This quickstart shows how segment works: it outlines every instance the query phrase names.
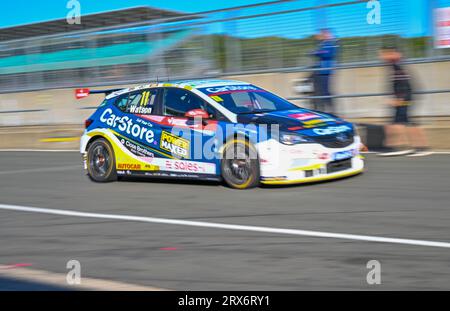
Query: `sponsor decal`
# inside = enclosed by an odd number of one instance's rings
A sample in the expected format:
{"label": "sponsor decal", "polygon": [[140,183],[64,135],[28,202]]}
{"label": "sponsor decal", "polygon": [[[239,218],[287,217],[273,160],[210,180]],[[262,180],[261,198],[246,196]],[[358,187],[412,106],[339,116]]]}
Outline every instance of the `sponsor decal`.
{"label": "sponsor decal", "polygon": [[305,129],[320,127],[329,125],[327,123],[322,121],[323,120],[317,120],[321,122],[319,122],[315,124],[305,125],[304,126]]}
{"label": "sponsor decal", "polygon": [[207,92],[211,94],[223,93],[227,93],[243,91],[263,91],[252,85],[230,85],[228,86],[211,87],[203,89]]}
{"label": "sponsor decal", "polygon": [[168,151],[174,156],[182,158],[188,158],[189,156],[190,142],[187,140],[177,136],[171,134],[171,133],[164,131],[162,131],[160,142],[160,148],[166,151]]}
{"label": "sponsor decal", "polygon": [[282,181],[287,180],[287,177],[285,176],[276,176],[272,177],[262,177],[260,178],[264,181]]}
{"label": "sponsor decal", "polygon": [[324,121],[320,119],[316,119],[312,120],[306,121],[303,123],[306,125],[315,125],[324,123]]}
{"label": "sponsor decal", "polygon": [[144,164],[144,168],[142,169],[149,171],[159,171],[160,169],[160,167],[156,165]]}
{"label": "sponsor decal", "polygon": [[154,141],[154,132],[150,129],[146,127],[139,124],[133,122],[131,118],[127,116],[118,116],[114,114],[111,108],[107,108],[100,117],[100,121],[107,124],[109,126],[114,129],[118,129],[119,132],[125,133],[141,140],[145,140],[148,144],[152,144]]}
{"label": "sponsor decal", "polygon": [[141,98],[140,102],[135,104],[128,108],[128,112],[130,113],[137,114],[151,114],[153,105],[155,100],[156,96],[150,93],[152,92],[149,91],[145,91],[141,94]]}
{"label": "sponsor decal", "polygon": [[317,159],[322,160],[326,160],[330,159],[330,154],[325,152],[317,152],[319,153],[315,153],[315,154],[317,158]]}
{"label": "sponsor decal", "polygon": [[313,132],[318,135],[330,135],[345,132],[351,130],[352,128],[346,125],[343,125],[339,126],[335,126],[324,128],[317,128],[313,129]]}
{"label": "sponsor decal", "polygon": [[[154,177],[158,177],[177,178],[185,178],[196,179],[200,178],[200,175],[183,173],[179,173],[161,172],[144,172],[143,175],[145,176]],[[202,177],[202,179],[205,179],[205,177]],[[212,178],[208,178],[206,179],[210,179]]]}
{"label": "sponsor decal", "polygon": [[356,149],[352,149],[344,151],[334,153],[333,156],[333,161],[345,160],[346,159],[351,158],[357,155],[358,154],[358,150]]}
{"label": "sponsor decal", "polygon": [[261,165],[265,165],[269,163],[270,161],[267,159],[260,158],[260,163]]}
{"label": "sponsor decal", "polygon": [[150,116],[141,116],[141,117],[153,122],[161,123],[168,117],[162,116],[148,115]]}
{"label": "sponsor decal", "polygon": [[141,164],[125,163],[118,163],[117,166],[118,169],[121,170],[141,170]]}
{"label": "sponsor decal", "polygon": [[151,114],[152,110],[152,107],[133,106],[132,106],[129,108],[129,112],[135,114]]}
{"label": "sponsor decal", "polygon": [[188,122],[188,118],[184,117],[166,117],[162,116],[144,115],[138,115],[142,118],[161,125],[172,126],[183,128],[189,128],[195,130],[202,130],[206,127],[211,130],[215,130],[217,127],[217,121],[213,120],[208,120],[208,125],[204,126],[201,122],[197,123]]}
{"label": "sponsor decal", "polygon": [[169,171],[187,172],[196,173],[208,173],[212,174],[215,173],[215,165],[210,163],[194,162],[190,161],[172,160],[166,160],[165,165],[165,169]]}
{"label": "sponsor decal", "polygon": [[221,102],[224,100],[219,96],[215,95],[211,95],[210,97],[217,102]]}
{"label": "sponsor decal", "polygon": [[288,128],[288,130],[295,131],[300,130],[305,128],[302,126],[294,126],[296,127],[292,127]]}
{"label": "sponsor decal", "polygon": [[304,150],[296,148],[289,148],[288,151],[289,154],[294,155],[301,155],[305,154]]}
{"label": "sponsor decal", "polygon": [[298,114],[294,114],[288,115],[289,117],[294,118],[298,120],[303,121],[320,118],[320,116],[316,114],[312,113],[296,113]]}
{"label": "sponsor decal", "polygon": [[167,121],[169,125],[182,127],[187,125],[187,120],[183,118],[175,118],[171,117],[167,119]]}
{"label": "sponsor decal", "polygon": [[138,144],[134,142],[123,137],[120,137],[116,135],[116,136],[124,147],[132,153],[137,156],[147,158],[154,158],[154,153]]}

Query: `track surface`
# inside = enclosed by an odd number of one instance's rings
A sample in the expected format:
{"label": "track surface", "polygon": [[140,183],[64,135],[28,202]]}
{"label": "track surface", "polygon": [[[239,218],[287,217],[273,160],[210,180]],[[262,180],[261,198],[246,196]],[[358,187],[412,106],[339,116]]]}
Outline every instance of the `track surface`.
{"label": "track surface", "polygon": [[[34,269],[66,274],[66,262],[73,259],[81,261],[82,276],[178,290],[223,290],[402,289],[450,289],[450,249],[420,246],[297,236],[115,220],[83,218],[0,210],[0,264],[30,263]],[[368,170],[365,174],[343,180],[311,185],[272,188],[266,187],[243,191],[232,190],[219,184],[138,180],[130,180],[107,184],[97,184],[88,180],[81,168],[79,154],[72,152],[57,153],[37,152],[0,152],[0,204],[7,204],[87,212],[127,215],[282,228],[450,242],[450,155],[434,155],[423,158],[395,158],[383,159],[372,156],[367,157]],[[368,285],[366,262],[374,259],[381,262],[381,285]],[[11,288],[14,281],[0,278],[0,289]]]}

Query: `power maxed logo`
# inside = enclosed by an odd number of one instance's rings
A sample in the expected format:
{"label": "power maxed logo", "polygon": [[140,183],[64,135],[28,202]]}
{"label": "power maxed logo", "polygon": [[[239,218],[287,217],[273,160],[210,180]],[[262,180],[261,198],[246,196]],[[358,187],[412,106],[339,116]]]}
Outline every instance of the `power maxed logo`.
{"label": "power maxed logo", "polygon": [[189,156],[190,142],[187,140],[171,134],[169,132],[163,131],[162,132],[160,142],[160,148],[164,150],[168,151],[174,156],[184,158],[188,158]]}
{"label": "power maxed logo", "polygon": [[123,116],[121,117],[114,114],[113,113],[112,109],[108,108],[101,114],[100,121],[110,126],[111,128],[116,129],[116,128],[121,132],[131,135],[136,138],[144,140],[149,144],[154,143],[154,132],[150,129],[139,124],[133,122],[131,118],[127,116]]}

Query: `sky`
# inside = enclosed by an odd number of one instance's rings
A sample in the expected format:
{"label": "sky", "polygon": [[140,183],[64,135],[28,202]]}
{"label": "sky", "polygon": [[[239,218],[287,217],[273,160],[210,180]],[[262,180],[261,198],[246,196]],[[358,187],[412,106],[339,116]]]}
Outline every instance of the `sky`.
{"label": "sky", "polygon": [[[407,36],[421,36],[430,33],[429,16],[425,13],[430,2],[434,2],[436,6],[450,6],[450,0],[380,0],[382,7],[382,25],[371,27],[365,23],[366,8],[364,4],[349,7],[344,9],[340,8],[327,9],[327,16],[337,16],[338,18],[330,18],[327,26],[336,29],[343,36],[359,35],[367,33],[369,35],[398,32]],[[198,0],[80,0],[82,15],[121,9],[138,6],[146,6],[192,13],[211,10],[264,2],[268,2],[271,0],[216,0],[212,1]],[[68,11],[66,7],[68,0],[18,0],[10,1],[2,0],[0,6],[3,12],[10,12],[11,14],[2,14],[0,21],[0,27],[7,27],[57,19],[65,18]],[[304,23],[305,31],[313,31],[318,26],[307,22],[313,18],[305,13],[305,20],[292,20],[291,23]],[[350,0],[301,0],[305,5],[321,3],[330,3],[341,2]],[[288,28],[283,25],[279,25],[267,30],[278,34],[283,32],[283,27],[286,28],[286,36],[290,36],[288,32]],[[267,10],[267,8],[257,8],[250,12],[257,13]],[[255,34],[247,32],[244,28],[242,36],[254,36]],[[279,7],[289,9],[292,4],[286,3]],[[333,10],[340,10],[337,15]],[[13,14],[16,12],[21,14]]]}
{"label": "sky", "polygon": [[[139,6],[148,6],[165,9],[174,10],[192,13],[235,6],[239,6],[256,3],[261,3],[271,1],[253,0],[216,0],[212,1],[196,0],[100,0],[80,0],[82,15]],[[10,1],[2,0],[0,6],[3,12],[20,12],[20,14],[2,14],[0,21],[0,27],[6,27],[48,20],[64,18],[69,10],[65,8],[69,0],[18,0]]]}

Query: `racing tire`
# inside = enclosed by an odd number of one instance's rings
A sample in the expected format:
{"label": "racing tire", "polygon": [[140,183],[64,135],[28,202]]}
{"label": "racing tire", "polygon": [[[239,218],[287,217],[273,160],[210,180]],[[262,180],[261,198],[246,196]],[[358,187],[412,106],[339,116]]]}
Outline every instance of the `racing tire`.
{"label": "racing tire", "polygon": [[96,182],[110,182],[118,180],[115,165],[115,158],[114,151],[110,144],[107,140],[103,138],[97,139],[88,146],[87,155],[87,172],[90,179]]}
{"label": "racing tire", "polygon": [[248,140],[235,138],[225,143],[223,150],[223,154],[221,162],[221,174],[223,179],[227,185],[235,189],[250,189],[258,186],[260,182],[260,172],[259,161],[256,149]]}

